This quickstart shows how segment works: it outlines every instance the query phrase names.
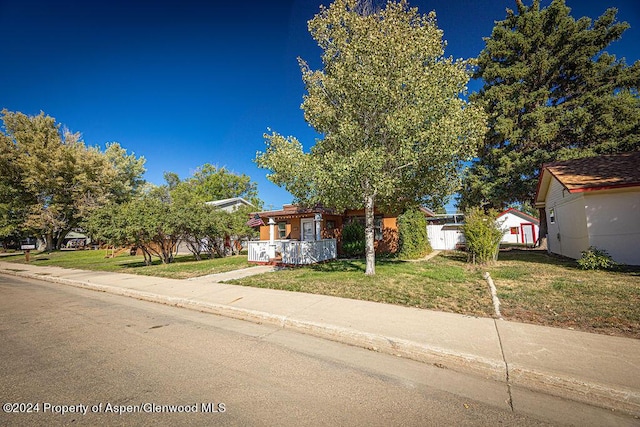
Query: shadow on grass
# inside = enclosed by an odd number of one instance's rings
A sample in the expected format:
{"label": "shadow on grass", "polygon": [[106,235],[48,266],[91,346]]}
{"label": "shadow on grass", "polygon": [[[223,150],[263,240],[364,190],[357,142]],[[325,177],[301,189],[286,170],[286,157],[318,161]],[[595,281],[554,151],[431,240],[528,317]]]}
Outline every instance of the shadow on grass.
{"label": "shadow on grass", "polygon": [[[121,268],[137,268],[153,266],[177,264],[195,262],[202,262],[211,260],[210,258],[204,257],[199,261],[196,260],[195,256],[191,255],[182,255],[180,256],[176,256],[171,263],[167,264],[163,264],[161,260],[157,257],[153,257],[152,263],[148,265],[143,261],[138,260],[134,260],[127,262],[121,262],[117,264]],[[220,259],[218,258],[212,258],[215,259]]]}
{"label": "shadow on grass", "polygon": [[[318,264],[313,264],[309,265],[309,268],[315,271],[324,272],[366,272],[366,262],[364,258],[360,258],[358,259],[340,259]],[[395,265],[407,263],[406,261],[388,258],[376,259],[376,266]]]}

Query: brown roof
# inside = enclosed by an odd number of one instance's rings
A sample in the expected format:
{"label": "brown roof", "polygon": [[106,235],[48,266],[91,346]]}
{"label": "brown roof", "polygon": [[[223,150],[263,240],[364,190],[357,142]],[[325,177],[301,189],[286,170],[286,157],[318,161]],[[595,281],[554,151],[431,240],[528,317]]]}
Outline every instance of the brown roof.
{"label": "brown roof", "polygon": [[632,152],[614,155],[607,155],[550,163],[543,166],[543,175],[545,170],[549,172],[572,193],[595,190],[634,186],[640,186],[640,152]]}

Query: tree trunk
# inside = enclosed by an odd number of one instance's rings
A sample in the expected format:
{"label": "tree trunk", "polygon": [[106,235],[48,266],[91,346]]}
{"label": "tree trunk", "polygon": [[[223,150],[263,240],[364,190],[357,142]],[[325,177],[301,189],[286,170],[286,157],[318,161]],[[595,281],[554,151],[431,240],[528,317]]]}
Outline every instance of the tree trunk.
{"label": "tree trunk", "polygon": [[46,247],[46,251],[49,252],[54,251],[53,232],[47,232],[46,237],[45,235]]}
{"label": "tree trunk", "polygon": [[539,208],[539,220],[540,218],[539,227],[539,233],[538,242],[537,246],[542,249],[547,249],[547,242],[548,228],[546,214],[546,210],[543,208]]}
{"label": "tree trunk", "polygon": [[365,244],[366,266],[365,274],[370,276],[375,275],[375,254],[374,239],[375,235],[374,222],[374,195],[367,195],[365,202]]}

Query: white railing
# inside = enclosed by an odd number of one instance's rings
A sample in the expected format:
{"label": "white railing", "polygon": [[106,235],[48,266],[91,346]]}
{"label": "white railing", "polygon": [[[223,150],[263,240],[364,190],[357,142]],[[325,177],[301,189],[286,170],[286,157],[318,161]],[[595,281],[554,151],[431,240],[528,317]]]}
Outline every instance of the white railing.
{"label": "white railing", "polygon": [[337,245],[335,239],[324,239],[316,241],[294,241],[282,242],[282,264],[311,264],[337,258]]}
{"label": "white railing", "polygon": [[281,263],[294,265],[311,264],[337,258],[337,246],[336,239],[325,239],[316,241],[301,241],[279,240],[274,241],[274,245],[271,245],[269,241],[250,241],[248,247],[248,261],[253,262],[268,262],[279,254],[282,258]]}

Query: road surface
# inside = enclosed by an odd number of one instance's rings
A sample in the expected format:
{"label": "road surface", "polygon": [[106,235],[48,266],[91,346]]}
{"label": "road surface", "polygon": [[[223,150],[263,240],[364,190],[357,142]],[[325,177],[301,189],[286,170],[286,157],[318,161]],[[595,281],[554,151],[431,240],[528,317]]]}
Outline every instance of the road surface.
{"label": "road surface", "polygon": [[[490,425],[538,426],[545,422],[511,410],[505,385],[455,373],[424,364],[298,334],[280,329],[102,293],[9,276],[0,275],[0,394],[1,400],[0,425],[293,425],[365,425],[369,426]],[[560,405],[548,414],[535,417],[555,424],[560,420],[571,420]]]}

